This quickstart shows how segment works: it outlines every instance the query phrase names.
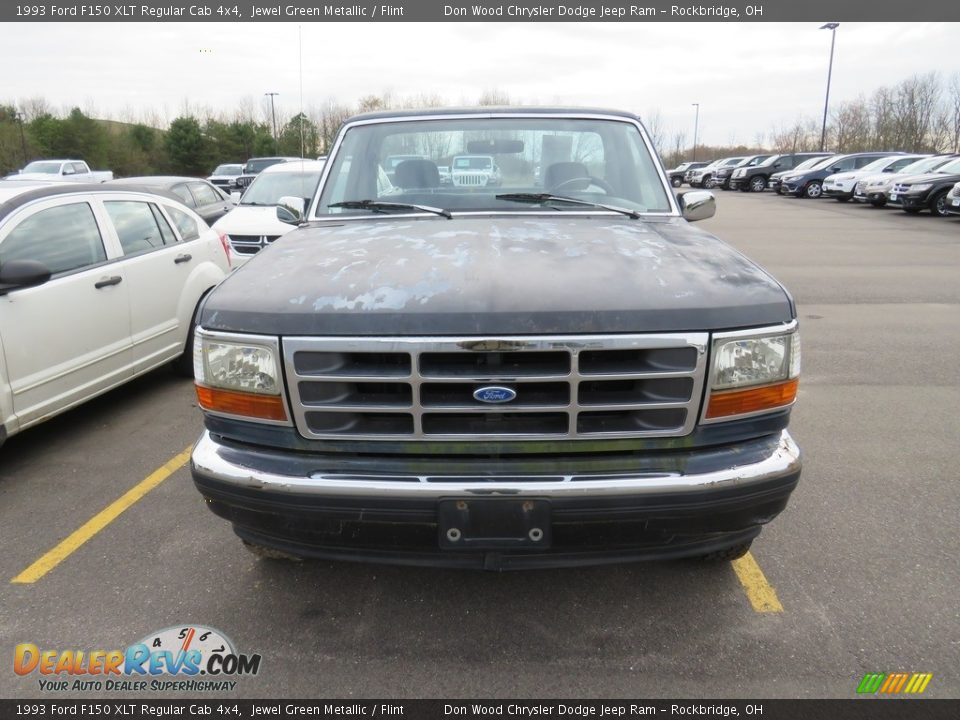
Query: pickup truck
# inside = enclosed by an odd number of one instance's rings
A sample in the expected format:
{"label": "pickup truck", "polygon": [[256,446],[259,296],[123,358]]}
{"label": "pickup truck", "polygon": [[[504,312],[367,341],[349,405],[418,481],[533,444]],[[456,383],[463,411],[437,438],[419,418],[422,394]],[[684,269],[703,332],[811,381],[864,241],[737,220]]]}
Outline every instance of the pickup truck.
{"label": "pickup truck", "polygon": [[[795,304],[782,285],[735,249],[690,223],[715,214],[713,194],[694,190],[677,197],[638,117],[625,112],[560,108],[483,109],[365,114],[341,127],[313,198],[282,197],[276,217],[299,227],[268,246],[210,293],[197,317],[194,374],[205,427],[192,452],[191,475],[209,510],[228,521],[249,550],[266,557],[324,558],[497,570],[687,557],[726,561],[744,555],[763,526],[783,510],[800,477],[800,453],[787,429],[798,386],[800,347]],[[486,154],[511,171],[495,189],[441,184],[437,165],[452,154]],[[381,189],[382,163],[402,150],[420,155],[398,163],[392,183]],[[536,178],[536,158],[550,157]]]}
{"label": "pickup truck", "polygon": [[18,180],[59,180],[75,182],[96,183],[102,183],[113,179],[113,171],[91,171],[86,162],[81,160],[63,159],[56,160],[38,160],[30,163],[12,177]]}

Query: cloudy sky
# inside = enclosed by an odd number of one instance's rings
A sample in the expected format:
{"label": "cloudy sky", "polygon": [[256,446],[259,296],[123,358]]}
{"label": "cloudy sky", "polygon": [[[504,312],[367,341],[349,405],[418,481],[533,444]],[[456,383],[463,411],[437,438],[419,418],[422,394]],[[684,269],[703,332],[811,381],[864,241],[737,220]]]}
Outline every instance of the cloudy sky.
{"label": "cloudy sky", "polygon": [[[278,92],[278,109],[287,117],[300,109],[301,36],[303,107],[318,106],[330,98],[349,104],[365,95],[390,92],[399,97],[436,93],[455,105],[472,103],[486,90],[498,89],[520,103],[613,107],[646,114],[658,109],[668,130],[693,134],[694,103],[700,103],[700,142],[707,144],[747,143],[802,114],[819,118],[822,112],[831,32],[818,30],[820,23],[660,23],[475,24],[469,23],[211,23],[7,24],[2,32],[0,102],[17,102],[41,94],[55,108],[79,106],[100,117],[137,118],[150,111],[169,122],[186,106],[229,112],[245,99],[260,105],[267,91]],[[960,71],[960,23],[843,23],[837,32],[831,102],[849,99],[913,75],[937,70],[945,77]]]}

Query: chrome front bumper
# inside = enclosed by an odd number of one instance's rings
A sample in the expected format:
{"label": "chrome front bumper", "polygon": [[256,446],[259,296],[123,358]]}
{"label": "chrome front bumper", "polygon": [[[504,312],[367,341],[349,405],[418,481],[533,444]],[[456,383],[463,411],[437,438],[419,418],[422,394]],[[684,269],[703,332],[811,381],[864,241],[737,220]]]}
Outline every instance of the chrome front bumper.
{"label": "chrome front bumper", "polygon": [[265,451],[251,451],[219,443],[205,430],[193,449],[191,468],[198,485],[210,480],[219,485],[262,494],[321,496],[335,498],[418,500],[464,497],[534,495],[538,497],[576,500],[609,497],[625,497],[735,489],[747,490],[799,473],[801,467],[800,450],[785,429],[776,442],[765,445],[761,453],[753,453],[741,465],[734,460],[741,455],[735,448],[730,449],[728,459],[707,448],[724,467],[701,472],[657,471],[639,473],[566,475],[561,472],[547,476],[531,475],[465,477],[461,476],[353,473],[324,471],[320,466],[328,461]]}

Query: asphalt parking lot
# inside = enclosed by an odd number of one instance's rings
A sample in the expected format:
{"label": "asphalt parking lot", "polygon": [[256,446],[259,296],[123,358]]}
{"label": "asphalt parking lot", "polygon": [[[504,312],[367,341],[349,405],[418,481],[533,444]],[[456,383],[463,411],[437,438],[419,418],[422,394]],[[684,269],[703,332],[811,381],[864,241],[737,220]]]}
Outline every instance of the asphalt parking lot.
{"label": "asphalt parking lot", "polygon": [[[840,203],[718,191],[718,215],[702,224],[771,270],[795,294],[802,328],[804,369],[791,431],[805,453],[804,475],[789,507],[754,543],[752,568],[686,562],[497,574],[326,563],[289,564],[260,560],[245,551],[227,524],[206,511],[181,459],[154,475],[195,440],[201,425],[190,382],[160,371],[8,441],[0,452],[0,647],[9,659],[17,642],[53,649],[120,649],[161,628],[195,623],[223,630],[243,652],[263,655],[260,675],[241,679],[233,695],[249,697],[853,697],[864,672],[933,672],[926,697],[960,697],[960,551],[957,451],[960,446],[960,219],[945,220]],[[87,541],[36,569],[37,560],[139,483],[152,476],[154,486],[111,521],[93,521]],[[0,674],[0,697],[39,697],[37,676],[17,677],[7,664]]]}

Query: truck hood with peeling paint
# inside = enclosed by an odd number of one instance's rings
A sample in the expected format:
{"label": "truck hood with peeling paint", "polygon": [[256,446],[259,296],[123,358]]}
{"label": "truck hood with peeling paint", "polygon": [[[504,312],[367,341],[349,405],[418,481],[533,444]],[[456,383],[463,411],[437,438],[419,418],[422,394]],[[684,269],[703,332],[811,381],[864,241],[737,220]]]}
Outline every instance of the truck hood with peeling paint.
{"label": "truck hood with peeling paint", "polygon": [[206,329],[273,335],[460,335],[559,334],[713,330],[768,325],[791,321],[795,314],[791,297],[769,274],[719,239],[679,219],[641,221],[603,216],[534,217],[513,215],[444,219],[385,218],[309,226],[287,234],[220,284],[206,301],[200,323]]}

